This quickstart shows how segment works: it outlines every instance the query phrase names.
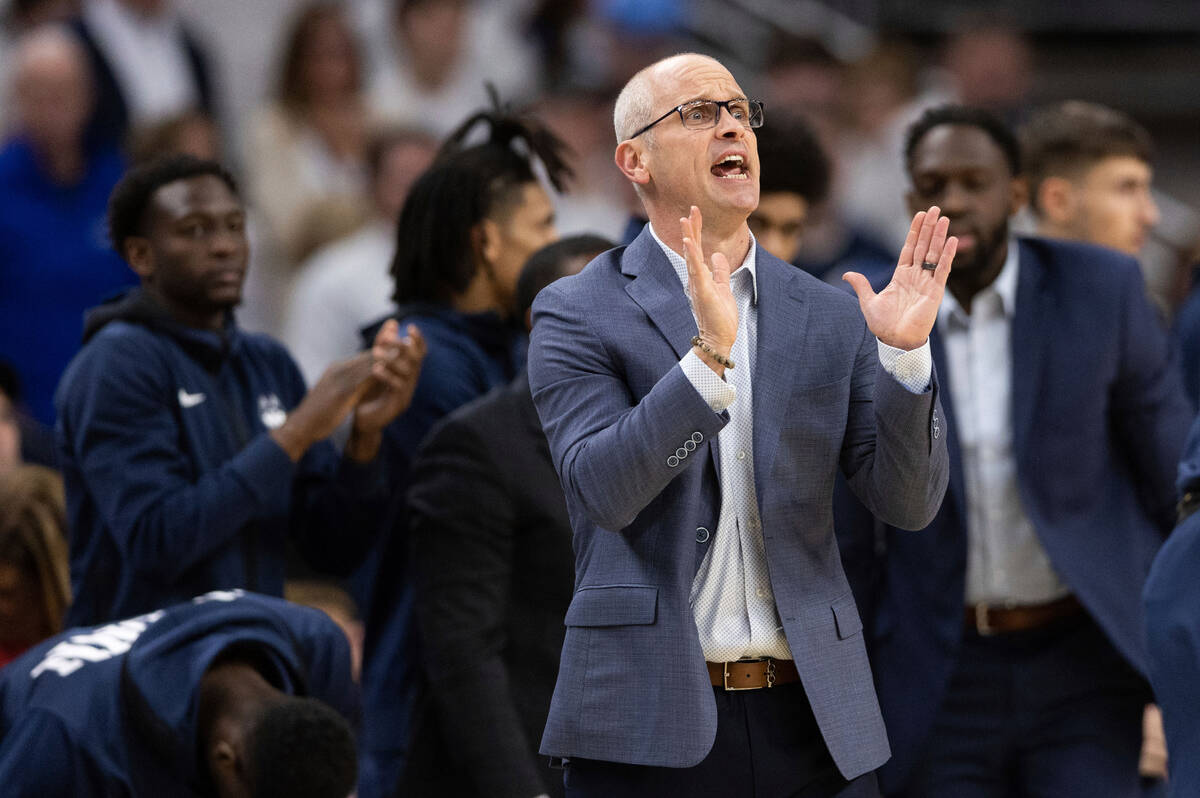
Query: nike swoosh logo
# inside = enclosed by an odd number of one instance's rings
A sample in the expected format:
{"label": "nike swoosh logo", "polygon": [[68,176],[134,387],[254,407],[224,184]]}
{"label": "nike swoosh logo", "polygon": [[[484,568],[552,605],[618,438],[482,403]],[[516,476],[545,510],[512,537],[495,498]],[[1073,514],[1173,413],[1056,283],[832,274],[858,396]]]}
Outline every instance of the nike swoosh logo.
{"label": "nike swoosh logo", "polygon": [[181,407],[186,409],[196,406],[205,401],[206,397],[205,393],[198,393],[192,394],[181,388],[178,390],[178,400]]}

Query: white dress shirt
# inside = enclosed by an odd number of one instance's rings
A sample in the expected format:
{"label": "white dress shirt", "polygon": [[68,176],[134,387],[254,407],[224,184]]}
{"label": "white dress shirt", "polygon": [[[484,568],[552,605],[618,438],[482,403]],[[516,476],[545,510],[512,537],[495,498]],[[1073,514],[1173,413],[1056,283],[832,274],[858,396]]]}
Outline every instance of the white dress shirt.
{"label": "white dress shirt", "polygon": [[[717,662],[756,657],[792,658],[771,588],[756,493],[753,461],[752,384],[757,344],[756,242],[752,239],[745,261],[731,274],[731,287],[738,306],[738,331],[730,356],[736,368],[726,370],[724,381],[691,349],[679,364],[693,385],[715,412],[729,410],[730,422],[719,432],[721,507],[717,525],[691,589],[691,603],[706,661]],[[928,387],[933,369],[928,342],[910,353],[879,343],[881,362],[909,391],[922,392]],[[687,292],[688,276],[685,258],[662,243],[651,226],[650,233],[666,255]],[[709,533],[702,527],[696,535]]]}
{"label": "white dress shirt", "polygon": [[1021,503],[1013,448],[1011,399],[1012,388],[1011,326],[1015,307],[1019,263],[1017,243],[1009,241],[1007,258],[996,281],[973,298],[969,315],[948,291],[940,309],[938,323],[945,345],[949,374],[946,380],[954,403],[956,432],[961,446],[967,516],[968,550],[965,603],[969,604],[1024,605],[1046,603],[1070,592],[1054,570]]}

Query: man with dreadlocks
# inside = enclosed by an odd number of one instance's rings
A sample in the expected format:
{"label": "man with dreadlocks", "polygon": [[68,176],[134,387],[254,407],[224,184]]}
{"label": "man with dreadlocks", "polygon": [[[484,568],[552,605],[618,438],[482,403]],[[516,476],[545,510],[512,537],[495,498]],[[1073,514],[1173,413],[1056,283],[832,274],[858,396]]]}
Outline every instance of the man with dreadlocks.
{"label": "man with dreadlocks", "polygon": [[[557,237],[552,202],[533,169],[539,160],[554,189],[561,191],[570,172],[563,160],[564,144],[535,120],[503,110],[493,97],[494,107],[474,114],[449,136],[431,167],[413,185],[398,221],[396,254],[392,266],[397,322],[417,325],[429,347],[410,407],[386,428],[384,446],[398,499],[390,516],[374,574],[361,574],[362,581],[371,582],[364,670],[365,711],[362,737],[360,795],[365,798],[395,794],[402,774],[412,728],[427,699],[421,688],[409,589],[405,576],[408,544],[403,529],[403,496],[413,452],[433,424],[454,409],[513,379],[524,365],[527,338],[520,320],[515,318],[515,287],[521,268],[531,254]],[[467,137],[481,125],[489,129],[485,142],[466,147]]]}

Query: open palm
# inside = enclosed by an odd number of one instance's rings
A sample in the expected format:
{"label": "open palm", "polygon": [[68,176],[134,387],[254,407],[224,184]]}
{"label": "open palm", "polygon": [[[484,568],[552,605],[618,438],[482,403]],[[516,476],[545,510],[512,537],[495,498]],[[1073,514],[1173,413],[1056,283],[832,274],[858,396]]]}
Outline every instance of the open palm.
{"label": "open palm", "polygon": [[[947,237],[949,219],[940,216],[940,209],[934,205],[927,211],[917,212],[912,222],[891,281],[881,292],[874,292],[868,280],[860,273],[848,272],[843,277],[853,288],[858,296],[861,309],[869,329],[883,343],[905,350],[918,349],[927,339],[936,320],[957,245],[956,237]],[[936,268],[925,268],[924,263],[936,264]]]}

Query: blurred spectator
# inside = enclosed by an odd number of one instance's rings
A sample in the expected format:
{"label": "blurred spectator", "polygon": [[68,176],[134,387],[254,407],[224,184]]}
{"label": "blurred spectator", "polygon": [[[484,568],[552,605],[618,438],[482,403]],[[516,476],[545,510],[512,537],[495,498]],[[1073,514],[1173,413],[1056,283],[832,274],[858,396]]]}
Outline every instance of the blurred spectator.
{"label": "blurred spectator", "polygon": [[[405,579],[408,542],[403,532],[402,495],[414,451],[434,422],[461,405],[511,381],[523,366],[528,339],[521,323],[514,318],[517,276],[532,253],[556,238],[554,208],[534,169],[544,170],[555,188],[561,190],[570,171],[564,162],[565,145],[538,121],[498,109],[474,114],[450,136],[434,165],[415,182],[399,217],[393,265],[395,320],[418,325],[430,346],[410,409],[386,429],[384,446],[397,502],[379,553],[376,579],[371,562],[359,577],[360,589],[370,591],[364,673],[366,711],[362,742],[362,798],[390,795],[399,781],[410,739],[409,723],[417,690],[419,651],[413,638],[410,587]],[[471,135],[479,126],[488,130],[484,143],[467,146]]]}
{"label": "blurred spectator", "polygon": [[390,29],[392,36],[372,76],[370,97],[373,112],[387,122],[427,129],[440,136],[449,133],[458,122],[487,101],[485,82],[493,84],[502,95],[512,100],[532,99],[539,87],[539,72],[532,44],[525,34],[526,20],[514,17],[513,8],[522,8],[527,4],[499,2],[492,0],[391,0]]}
{"label": "blurred spectator", "polygon": [[[346,234],[366,218],[366,154],[368,118],[362,94],[363,70],[361,46],[338,4],[319,2],[304,5],[294,19],[286,37],[276,90],[271,102],[252,117],[246,161],[252,204],[263,217],[274,240],[287,260],[287,271],[320,245]],[[277,288],[286,294],[286,278]]]}
{"label": "blurred spectator", "polygon": [[214,796],[218,798],[277,795],[292,798],[344,798],[353,790],[356,773],[352,722],[357,709],[346,644],[336,626],[321,613],[276,599],[235,591],[223,591],[104,626],[70,629],[32,650],[0,673],[0,781],[7,796],[70,796],[74,798],[111,798],[115,796]]}
{"label": "blurred spectator", "polygon": [[810,209],[825,199],[829,188],[830,164],[820,144],[809,127],[798,119],[774,120],[757,131],[758,154],[761,167],[759,205],[747,220],[759,246],[786,262],[793,262],[799,254],[802,237]]}
{"label": "blurred spectator", "polygon": [[173,0],[82,0],[82,15],[73,25],[87,51],[98,96],[89,132],[105,144],[124,145],[130,128],[190,110],[200,110],[212,118],[217,114],[212,58],[181,16]]}
{"label": "blurred spectator", "polygon": [[394,307],[391,298],[393,284],[388,270],[396,247],[396,222],[411,185],[430,164],[438,144],[429,136],[414,129],[390,128],[375,135],[368,149],[370,192],[374,207],[373,217],[357,231],[318,250],[299,269],[284,318],[282,338],[310,385],[332,361],[351,355],[361,348],[361,328],[389,312]]}
{"label": "blurred spectator", "polygon": [[[61,476],[42,466],[18,465],[6,471],[0,463],[0,668],[27,649],[60,631],[64,612],[70,601],[64,495]],[[0,447],[4,444],[2,411],[0,407]]]}
{"label": "blurred spectator", "polygon": [[614,96],[608,92],[573,89],[554,92],[536,105],[538,113],[559,138],[570,144],[569,162],[574,176],[570,193],[555,196],[556,222],[560,233],[566,235],[593,231],[614,239],[621,237],[629,220],[630,208],[638,204],[632,190],[614,166],[611,121]]}
{"label": "blurred spectator", "polygon": [[948,106],[926,112],[911,128],[904,153],[911,180],[910,209],[941,206],[959,243],[937,324],[930,337],[951,454],[949,490],[934,523],[918,534],[889,528],[881,551],[883,575],[866,634],[894,756],[879,772],[885,794],[954,798],[992,792],[996,784],[1013,795],[1137,796],[1143,711],[1151,696],[1146,681],[1145,620],[1138,601],[1149,563],[1173,524],[1175,470],[1190,417],[1164,332],[1145,294],[1136,262],[1127,255],[1089,244],[1038,238],[1009,238],[1009,218],[1025,200],[1018,143],[999,118],[978,109]]}
{"label": "blurred spectator", "polygon": [[34,418],[48,425],[54,422],[52,397],[62,371],[79,346],[83,311],[114,290],[135,282],[135,276],[106,245],[103,215],[107,198],[123,169],[122,159],[114,148],[88,149],[84,142],[84,128],[94,100],[84,53],[73,37],[61,30],[49,28],[30,33],[20,41],[13,60],[13,95],[17,132],[0,153],[0,302],[0,356],[12,363],[24,386],[26,406]]}
{"label": "blurred spectator", "polygon": [[[383,465],[376,457],[384,426],[409,404],[423,348],[418,334],[401,341],[394,322],[379,331],[372,351],[332,366],[309,392],[286,350],[268,337],[241,333],[229,312],[239,299],[247,256],[243,209],[232,178],[216,163],[176,156],[130,171],[113,192],[108,220],[114,246],[141,277],[141,286],[93,310],[87,318],[84,347],[68,368],[58,393],[59,435],[71,521],[72,623],[88,623],[145,611],[208,589],[246,586],[278,596],[283,590],[285,541],[291,538],[313,567],[334,575],[354,568],[370,545],[389,496]],[[352,413],[351,436],[341,456],[325,438]]]}
{"label": "blurred spectator", "polygon": [[[7,76],[11,71],[11,51],[19,37],[45,24],[66,22],[78,14],[79,0],[9,0],[8,4],[0,4],[0,75]],[[8,137],[11,111],[6,103],[0,102],[0,140]]]}
{"label": "blurred spectator", "polygon": [[181,114],[168,117],[136,127],[130,133],[126,149],[131,164],[138,165],[169,155],[186,154],[204,160],[220,161],[222,152],[220,131],[212,118],[201,112],[188,111]]}
{"label": "blurred spectator", "polygon": [[1034,74],[1034,52],[1028,37],[1018,28],[999,20],[967,17],[960,22],[955,33],[946,40],[943,52],[943,62],[950,84],[948,88],[962,105],[987,109],[1011,125],[1017,125],[1024,116]]}
{"label": "blurred spectator", "polygon": [[839,177],[838,202],[850,222],[868,236],[891,248],[902,244],[912,218],[902,198],[908,185],[901,158],[905,131],[924,109],[947,101],[949,97],[943,92],[923,90],[919,78],[917,53],[902,40],[883,43],[848,69],[843,97],[849,113],[848,126],[838,140],[839,159],[842,167]]}
{"label": "blurred spectator", "polygon": [[[538,795],[563,796],[562,778],[537,751],[553,692],[565,629],[562,620],[574,591],[574,573],[571,529],[561,488],[531,395],[525,374],[456,411],[435,426],[414,460],[408,499],[408,534],[412,545],[410,569],[423,656],[427,701],[415,721],[413,748],[400,794],[406,796],[445,795],[531,798]],[[529,328],[528,312],[536,293],[551,282],[578,271],[614,243],[592,235],[580,235],[548,245],[531,256],[518,283],[518,314]]]}
{"label": "blurred spectator", "polygon": [[298,579],[286,581],[284,589],[284,598],[291,602],[320,610],[332,619],[345,635],[350,648],[352,680],[356,683],[360,682],[364,631],[364,627],[354,600],[346,591],[333,582],[319,579]]}

